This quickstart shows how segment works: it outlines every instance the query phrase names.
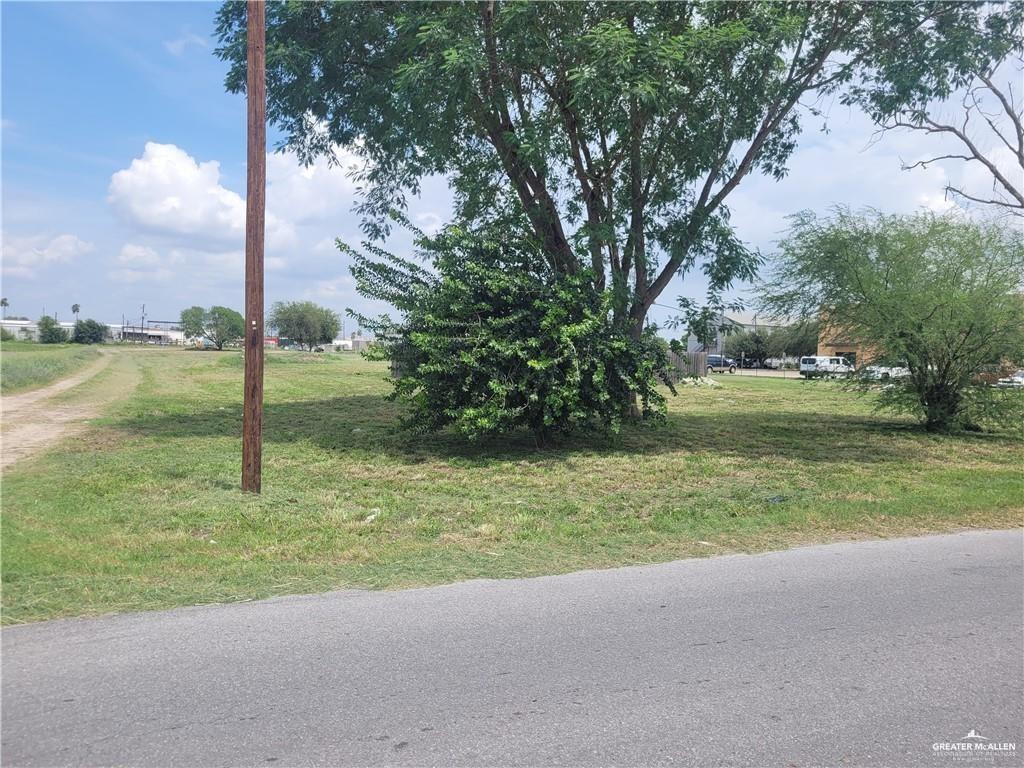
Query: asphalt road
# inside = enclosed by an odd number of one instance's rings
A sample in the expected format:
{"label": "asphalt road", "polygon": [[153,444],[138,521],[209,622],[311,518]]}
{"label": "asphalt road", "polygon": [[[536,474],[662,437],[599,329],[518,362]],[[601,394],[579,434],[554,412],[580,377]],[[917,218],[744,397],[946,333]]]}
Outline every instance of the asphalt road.
{"label": "asphalt road", "polygon": [[2,631],[2,762],[6,765],[780,765],[962,765],[932,744],[959,741],[972,730],[994,743],[1015,742],[1016,754],[992,753],[978,766],[1024,764],[1024,596],[1022,532],[1009,531],[822,546],[756,556],[733,556],[527,580],[477,582],[398,592],[344,592],[250,603],[12,627]]}

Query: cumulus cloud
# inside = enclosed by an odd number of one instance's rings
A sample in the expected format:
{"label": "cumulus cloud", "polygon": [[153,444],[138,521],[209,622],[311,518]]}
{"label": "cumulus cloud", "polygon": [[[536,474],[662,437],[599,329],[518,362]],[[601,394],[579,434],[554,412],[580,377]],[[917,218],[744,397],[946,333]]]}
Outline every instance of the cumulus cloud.
{"label": "cumulus cloud", "polygon": [[64,234],[51,238],[44,236],[14,237],[3,236],[2,245],[2,257],[3,271],[4,275],[28,278],[34,278],[40,269],[54,264],[69,263],[79,256],[96,249],[93,244],[73,235]]}
{"label": "cumulus cloud", "polygon": [[441,216],[433,212],[424,212],[416,215],[414,219],[416,225],[428,235],[435,235],[442,229],[444,222]]}
{"label": "cumulus cloud", "polygon": [[189,31],[185,31],[182,35],[175,39],[164,41],[164,46],[168,52],[175,56],[181,56],[189,46],[195,46],[201,49],[209,49],[209,43],[207,39]]}
{"label": "cumulus cloud", "polygon": [[338,215],[349,211],[355,198],[356,184],[350,175],[361,163],[356,156],[338,148],[334,151],[334,162],[323,156],[308,166],[303,166],[293,152],[274,153],[267,156],[267,206],[274,215],[291,224],[306,223],[336,219]]}
{"label": "cumulus cloud", "polygon": [[127,243],[121,249],[116,259],[116,267],[108,272],[108,277],[112,280],[119,283],[135,283],[143,281],[153,281],[160,282],[168,280],[174,275],[174,270],[169,267],[182,260],[173,253],[169,258],[163,259],[156,250],[149,246]]}
{"label": "cumulus cloud", "polygon": [[134,159],[128,168],[118,171],[112,176],[108,190],[108,201],[115,211],[127,221],[144,230],[167,235],[191,237],[218,243],[244,240],[245,205],[242,196],[220,185],[220,165],[217,161],[199,162],[175,145],[147,142],[141,157]]}
{"label": "cumulus cloud", "polygon": [[[245,226],[245,202],[241,194],[222,185],[220,165],[216,160],[199,161],[177,145],[148,142],[140,158],[134,158],[128,167],[113,174],[108,189],[108,202],[118,215],[141,232],[162,237],[175,246],[221,253],[243,247]],[[357,189],[350,175],[357,162],[354,155],[337,150],[334,163],[322,158],[304,167],[292,152],[267,155],[267,202],[266,231],[268,258],[283,260],[301,251],[301,241],[310,239],[297,237],[296,229],[332,226],[351,209]]]}
{"label": "cumulus cloud", "polygon": [[129,243],[123,246],[117,258],[118,262],[123,265],[145,267],[157,266],[160,262],[160,258],[157,252],[153,248],[146,246]]}

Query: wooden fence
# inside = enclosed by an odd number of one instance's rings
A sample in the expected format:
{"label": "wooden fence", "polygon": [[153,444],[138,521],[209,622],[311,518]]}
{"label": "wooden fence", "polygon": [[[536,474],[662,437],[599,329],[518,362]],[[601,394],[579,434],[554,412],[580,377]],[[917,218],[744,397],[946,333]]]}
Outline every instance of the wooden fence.
{"label": "wooden fence", "polygon": [[705,375],[707,364],[707,352],[690,352],[681,355],[669,350],[668,357],[674,369],[670,374],[670,378],[674,384],[684,378]]}

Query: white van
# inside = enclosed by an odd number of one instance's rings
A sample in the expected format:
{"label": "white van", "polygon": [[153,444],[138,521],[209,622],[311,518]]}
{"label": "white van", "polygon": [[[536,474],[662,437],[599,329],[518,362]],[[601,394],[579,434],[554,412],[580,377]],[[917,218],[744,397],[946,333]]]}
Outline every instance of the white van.
{"label": "white van", "polygon": [[807,378],[830,376],[851,375],[854,371],[854,367],[846,358],[839,356],[808,356],[800,358],[799,370],[801,375]]}

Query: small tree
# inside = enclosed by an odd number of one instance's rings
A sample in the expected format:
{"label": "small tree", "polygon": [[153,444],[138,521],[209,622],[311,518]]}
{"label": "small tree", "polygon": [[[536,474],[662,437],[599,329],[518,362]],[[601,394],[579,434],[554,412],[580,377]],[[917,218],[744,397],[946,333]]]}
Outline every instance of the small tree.
{"label": "small tree", "polygon": [[45,315],[38,320],[39,343],[52,344],[66,343],[68,340],[68,332],[58,324],[58,322],[48,315]]}
{"label": "small tree", "polygon": [[196,305],[181,312],[180,320],[183,332],[186,338],[204,338],[218,350],[222,350],[225,344],[240,338],[244,335],[244,319],[240,313],[227,307],[219,306],[213,306],[207,310]]}
{"label": "small tree", "polygon": [[76,323],[77,323],[80,310],[80,306],[78,303],[74,303],[71,308],[71,310],[76,319]]}
{"label": "small tree", "polygon": [[268,322],[269,326],[276,329],[279,335],[311,350],[320,344],[328,344],[334,340],[340,329],[340,319],[335,312],[309,301],[300,302],[276,302],[272,307]]}
{"label": "small tree", "polygon": [[96,344],[104,342],[108,334],[109,330],[106,325],[92,319],[81,320],[76,321],[73,333],[71,339],[72,343],[85,344]]}
{"label": "small tree", "polygon": [[762,365],[769,355],[767,349],[767,339],[765,335],[758,332],[744,331],[727,336],[724,342],[723,349],[726,355],[733,358],[753,361],[758,366]]}
{"label": "small tree", "polygon": [[819,330],[819,323],[814,320],[797,322],[791,325],[778,328],[767,335],[766,342],[767,358],[782,358],[786,356],[798,357],[808,355],[814,355],[817,349]]}
{"label": "small tree", "polygon": [[977,223],[950,215],[887,216],[873,211],[859,216],[841,208],[825,221],[806,211],[793,217],[794,225],[783,243],[768,291],[767,308],[777,313],[824,317],[830,328],[871,351],[873,359],[904,363],[911,375],[881,389],[881,405],[917,414],[931,431],[977,425],[971,406],[985,399],[985,386],[976,379],[985,366],[1024,357],[1024,303],[1020,293],[1024,279],[1024,238],[1018,231],[994,222]]}

